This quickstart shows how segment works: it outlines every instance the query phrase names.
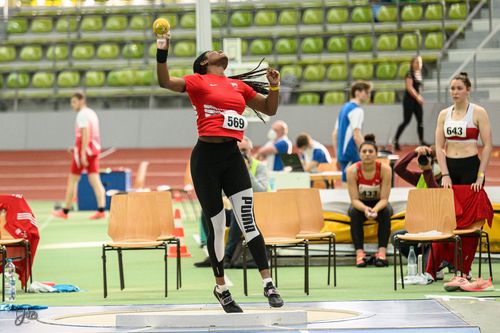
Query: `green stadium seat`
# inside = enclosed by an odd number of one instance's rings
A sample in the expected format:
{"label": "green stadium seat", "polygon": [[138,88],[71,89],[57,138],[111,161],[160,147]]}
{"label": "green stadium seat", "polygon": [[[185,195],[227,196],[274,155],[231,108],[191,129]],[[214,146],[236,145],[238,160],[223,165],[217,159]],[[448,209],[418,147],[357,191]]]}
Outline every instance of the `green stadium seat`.
{"label": "green stadium seat", "polygon": [[351,21],[354,23],[363,23],[372,22],[372,10],[370,7],[358,6],[359,7],[354,7],[351,13]]}
{"label": "green stadium seat", "polygon": [[323,52],[324,44],[323,46],[323,41],[322,37],[307,37],[302,40],[301,47],[302,53],[307,54],[318,54]]}
{"label": "green stadium seat", "polygon": [[48,60],[64,60],[68,58],[69,53],[68,46],[64,44],[59,44],[55,45],[51,45],[47,50],[46,56]]}
{"label": "green stadium seat", "polygon": [[333,64],[328,67],[327,71],[326,76],[329,81],[343,81],[347,80],[348,76],[348,72],[347,65],[344,63],[340,64]]}
{"label": "green stadium seat", "polygon": [[418,21],[422,19],[423,14],[423,10],[422,5],[418,4],[410,4],[404,6],[401,12],[401,20],[404,21]]}
{"label": "green stadium seat", "polygon": [[[247,54],[249,48],[249,44],[247,40],[242,40],[241,44],[241,48],[242,54],[243,55]],[[220,45],[219,48],[220,50]]]}
{"label": "green stadium seat", "polygon": [[196,18],[195,13],[187,13],[183,15],[182,16],[179,24],[181,28],[188,29],[194,29],[196,26]]}
{"label": "green stadium seat", "polygon": [[49,88],[53,87],[55,81],[55,77],[54,73],[50,72],[38,72],[33,75],[32,80],[32,87],[37,88]]}
{"label": "green stadium seat", "polygon": [[335,91],[333,92],[328,92],[324,94],[323,99],[323,104],[326,105],[340,105],[346,102],[345,96],[345,92]]}
{"label": "green stadium seat", "polygon": [[227,22],[227,15],[226,13],[218,12],[212,12],[211,17],[212,28],[217,28],[221,27],[226,26]]}
{"label": "green stadium seat", "polygon": [[[221,42],[219,41],[214,41],[213,40],[212,45],[213,50],[221,50],[222,48]],[[243,42],[242,44],[242,51],[243,49]],[[243,55],[243,52],[242,53]]]}
{"label": "green stadium seat", "polygon": [[3,76],[0,75],[0,89],[4,88],[3,87]]}
{"label": "green stadium seat", "polygon": [[105,44],[100,44],[97,50],[97,58],[100,59],[116,59],[119,57],[120,51],[118,44],[114,43],[109,43]]}
{"label": "green stadium seat", "polygon": [[398,35],[396,34],[383,34],[378,37],[376,46],[377,50],[382,51],[393,51],[397,49],[398,47]]}
{"label": "green stadium seat", "polygon": [[72,54],[72,58],[76,60],[88,60],[93,58],[95,53],[95,50],[93,44],[88,43],[85,43],[77,45],[73,48]]}
{"label": "green stadium seat", "polygon": [[250,46],[250,54],[253,55],[268,55],[272,53],[272,40],[270,39],[255,39],[251,41]]}
{"label": "green stadium seat", "polygon": [[100,87],[104,86],[105,82],[105,73],[101,71],[89,71],[85,73],[84,85],[88,87]]}
{"label": "green stadium seat", "polygon": [[107,82],[108,86],[114,87],[118,87],[131,86],[135,85],[136,81],[135,71],[130,69],[120,69],[118,70],[114,70],[110,71],[107,78]]}
{"label": "green stadium seat", "polygon": [[377,79],[382,80],[390,80],[395,79],[397,74],[398,74],[398,67],[396,63],[391,62],[387,62],[385,63],[379,63],[377,66],[376,75]]}
{"label": "green stadium seat", "polygon": [[0,46],[0,62],[7,62],[14,61],[16,58],[16,50],[14,46]]}
{"label": "green stadium seat", "polygon": [[174,56],[179,57],[192,57],[196,55],[196,43],[193,41],[181,41],[176,43],[175,43],[173,52]]}
{"label": "green stadium seat", "polygon": [[230,19],[230,23],[232,27],[248,27],[252,25],[252,14],[250,11],[242,10],[238,10],[233,12]]}
{"label": "green stadium seat", "polygon": [[283,81],[283,79],[288,77],[293,79],[300,80],[302,77],[302,67],[298,65],[285,65],[281,67],[280,71],[280,75],[282,79]]}
{"label": "green stadium seat", "polygon": [[157,49],[156,42],[153,42],[152,44],[151,42],[148,53],[150,58],[152,58],[156,57],[156,51]]}
{"label": "green stadium seat", "polygon": [[145,69],[141,70],[137,70],[136,73],[136,85],[143,86],[150,86],[154,84],[156,84],[155,71],[152,69]]}
{"label": "green stadium seat", "polygon": [[10,34],[17,34],[26,33],[28,30],[28,23],[27,19],[23,18],[9,18],[7,22],[7,32]]}
{"label": "green stadium seat", "polygon": [[31,32],[36,33],[47,33],[52,31],[53,27],[53,22],[51,18],[36,18],[32,20],[31,27]]}
{"label": "green stadium seat", "polygon": [[32,45],[28,46],[24,46],[21,50],[19,56],[20,60],[27,61],[38,61],[42,59],[43,52],[42,51],[42,47],[39,45]]}
{"label": "green stadium seat", "polygon": [[170,76],[179,78],[184,76],[185,70],[182,68],[177,68],[179,67],[175,68],[169,69],[169,72]]}
{"label": "green stadium seat", "polygon": [[393,91],[379,91],[375,93],[374,100],[374,104],[395,104],[396,99],[395,92]]}
{"label": "green stadium seat", "polygon": [[101,16],[95,15],[87,15],[86,17],[85,15],[81,21],[81,24],[80,29],[85,32],[92,32],[101,31],[103,28],[103,20]]}
{"label": "green stadium seat", "polygon": [[414,33],[404,33],[402,37],[400,43],[401,49],[406,51],[413,50],[417,50],[419,47],[419,43],[417,39],[417,35]]}
{"label": "green stadium seat", "polygon": [[325,77],[326,72],[325,67],[324,65],[319,64],[317,65],[307,65],[304,70],[303,73],[303,80],[309,82],[316,82],[323,81]]}
{"label": "green stadium seat", "polygon": [[347,40],[347,38],[343,36],[333,36],[335,37],[330,37],[327,43],[327,48],[328,52],[333,53],[343,53],[348,51]]}
{"label": "green stadium seat", "polygon": [[357,63],[352,67],[351,71],[352,79],[357,80],[371,80],[373,77],[374,68],[373,70],[373,64],[361,63]]}
{"label": "green stadium seat", "polygon": [[332,24],[339,24],[347,22],[349,18],[349,13],[348,8],[334,7],[333,7],[328,10],[326,18],[327,23]]}
{"label": "green stadium seat", "polygon": [[396,22],[397,20],[397,13],[398,11],[396,6],[382,5],[382,7],[381,5],[377,14],[377,20],[380,22]]}
{"label": "green stadium seat", "polygon": [[59,74],[57,78],[57,83],[59,87],[68,88],[76,87],[79,86],[80,82],[80,76],[79,72],[75,71],[64,71],[60,73]]}
{"label": "green stadium seat", "polygon": [[372,49],[372,36],[366,35],[356,35],[351,41],[351,49],[356,52],[364,52],[371,51]]}
{"label": "green stadium seat", "polygon": [[61,17],[57,20],[56,25],[56,31],[59,32],[73,32],[77,31],[77,21],[75,17],[72,17],[68,16],[66,17]]}
{"label": "green stadium seat", "polygon": [[135,31],[139,31],[148,30],[151,28],[152,24],[152,20],[150,16],[148,15],[135,15],[131,17],[130,22],[130,29]]}
{"label": "green stadium seat", "polygon": [[404,62],[400,64],[398,72],[398,78],[403,79],[405,79],[410,69],[410,62]]}
{"label": "green stadium seat", "polygon": [[272,10],[258,10],[256,14],[254,20],[254,22],[256,26],[272,26],[276,25],[277,21],[277,15],[276,11]]}
{"label": "green stadium seat", "polygon": [[306,25],[322,24],[323,23],[323,19],[324,13],[322,9],[316,8],[309,8],[304,11],[302,17],[302,23]]}
{"label": "green stadium seat", "polygon": [[126,16],[124,15],[112,15],[114,16],[109,16],[106,20],[105,29],[108,31],[123,31],[127,29],[128,24],[128,20]]}
{"label": "green stadium seat", "polygon": [[29,74],[25,73],[10,73],[7,78],[7,87],[12,89],[21,88],[26,88],[29,86],[30,80]]}
{"label": "green stadium seat", "polygon": [[297,40],[294,38],[281,38],[276,41],[275,46],[275,52],[278,54],[295,54],[297,51]]}
{"label": "green stadium seat", "polygon": [[177,26],[178,21],[177,16],[176,14],[163,14],[159,16],[159,18],[163,18],[167,20],[169,22],[171,29],[176,28]]}
{"label": "green stadium seat", "polygon": [[425,20],[441,20],[443,17],[443,6],[440,4],[428,4],[426,8],[424,16]]}
{"label": "green stadium seat", "polygon": [[465,3],[454,3],[449,7],[448,16],[450,19],[457,20],[462,20],[466,18],[467,16],[467,7]]}
{"label": "green stadium seat", "polygon": [[425,40],[424,44],[426,49],[441,49],[443,45],[443,36],[441,32],[429,32],[425,38]]}
{"label": "green stadium seat", "polygon": [[278,24],[281,25],[297,25],[299,21],[299,13],[297,10],[293,9],[284,9],[279,13],[278,20]]}
{"label": "green stadium seat", "polygon": [[318,93],[300,93],[298,97],[297,103],[300,105],[319,105],[320,101],[320,94]]}
{"label": "green stadium seat", "polygon": [[122,52],[122,56],[127,59],[138,59],[144,57],[144,44],[142,43],[129,43],[124,46]]}

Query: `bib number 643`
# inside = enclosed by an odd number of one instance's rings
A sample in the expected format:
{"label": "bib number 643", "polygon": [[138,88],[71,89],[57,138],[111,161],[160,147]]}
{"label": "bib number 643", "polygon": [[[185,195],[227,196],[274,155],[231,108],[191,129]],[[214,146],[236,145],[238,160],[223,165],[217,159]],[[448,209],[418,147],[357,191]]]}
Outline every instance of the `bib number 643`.
{"label": "bib number 643", "polygon": [[223,128],[233,130],[240,131],[244,131],[246,128],[248,123],[247,122],[246,118],[242,116],[235,112],[228,112],[226,111],[223,115],[224,117]]}

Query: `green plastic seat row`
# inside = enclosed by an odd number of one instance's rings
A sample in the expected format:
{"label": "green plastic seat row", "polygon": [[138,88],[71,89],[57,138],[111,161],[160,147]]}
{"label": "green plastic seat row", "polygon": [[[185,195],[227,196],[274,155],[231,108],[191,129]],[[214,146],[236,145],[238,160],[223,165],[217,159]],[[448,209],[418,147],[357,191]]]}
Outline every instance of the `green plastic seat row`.
{"label": "green plastic seat row", "polygon": [[[56,74],[52,72],[38,72],[34,74],[31,79],[31,86],[34,88],[49,88],[53,87],[56,82],[59,87],[75,87],[79,86],[80,82],[80,74],[75,71],[65,71],[58,74],[56,80]],[[27,88],[30,83],[30,79],[29,74],[25,73],[10,73],[7,78],[7,87],[12,89],[19,88]]]}
{"label": "green plastic seat row", "polygon": [[[323,105],[332,105],[336,104],[339,105],[345,103],[346,99],[346,93],[341,91],[337,91],[335,92],[326,92],[323,96]],[[297,101],[298,105],[319,105],[321,101],[321,96],[319,93],[309,92],[305,92],[299,94]],[[395,91],[376,91],[374,95],[374,104],[394,104],[396,101],[396,95]]]}

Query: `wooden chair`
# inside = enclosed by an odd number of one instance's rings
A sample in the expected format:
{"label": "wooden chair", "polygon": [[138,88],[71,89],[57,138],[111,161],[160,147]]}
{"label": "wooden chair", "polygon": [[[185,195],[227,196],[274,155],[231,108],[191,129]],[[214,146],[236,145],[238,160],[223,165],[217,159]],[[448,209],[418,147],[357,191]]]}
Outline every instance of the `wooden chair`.
{"label": "wooden chair", "polygon": [[484,237],[484,243],[486,246],[488,259],[489,271],[490,276],[493,281],[493,278],[491,256],[489,237],[488,233],[482,229],[482,223],[476,227],[474,226],[470,228],[466,229],[456,229],[452,232],[462,238],[479,238],[479,250],[478,277],[482,277],[482,259],[483,241]]}
{"label": "wooden chair", "polygon": [[290,192],[294,194],[299,212],[300,222],[300,231],[295,237],[301,239],[305,239],[310,242],[328,242],[328,265],[327,284],[330,285],[332,249],[333,252],[334,287],[336,285],[336,238],[334,232],[321,232],[324,226],[323,210],[320,195],[318,189],[283,189],[282,191]]}
{"label": "wooden chair", "polygon": [[149,161],[141,161],[137,170],[133,186],[133,188],[137,191],[145,188],[145,182],[147,174],[147,170],[149,165]]}
{"label": "wooden chair", "polygon": [[[309,265],[308,240],[295,237],[300,231],[300,222],[299,213],[294,194],[290,192],[283,191],[281,192],[262,192],[254,194],[254,214],[257,225],[264,238],[266,248],[271,249],[270,266],[271,273],[274,267],[273,279],[277,287],[278,285],[277,257],[277,248],[300,247],[304,247],[304,291],[308,296],[309,292],[309,276],[308,269]],[[247,285],[246,249],[243,250],[244,293],[248,296]]]}
{"label": "wooden chair", "polygon": [[169,244],[175,244],[177,251],[176,250],[177,258],[176,256],[177,263],[176,267],[177,275],[177,289],[182,288],[181,270],[180,239],[174,235],[175,228],[173,211],[171,193],[169,192],[152,192],[156,194],[157,206],[157,210],[159,215],[160,231],[160,236],[156,239],[159,241],[163,241]]}
{"label": "wooden chair", "polygon": [[[409,191],[405,221],[405,227],[408,231],[408,234],[394,236],[394,290],[397,290],[397,251],[404,242],[419,243],[455,242],[455,262],[461,272],[462,266],[459,261],[461,257],[461,238],[453,233],[456,226],[456,221],[453,192],[452,189],[434,188],[432,189],[413,189]],[[399,261],[402,287],[404,290],[404,280],[401,253],[399,250]],[[436,231],[441,234],[438,235],[421,234],[430,231]],[[432,250],[430,260],[434,261]]]}
{"label": "wooden chair", "polygon": [[104,294],[105,299],[107,296],[107,288],[106,251],[117,251],[120,277],[120,286],[121,290],[125,289],[122,254],[122,251],[129,250],[164,250],[165,296],[168,297],[167,276],[167,247],[166,242],[157,240],[161,233],[160,221],[160,215],[157,210],[157,197],[155,192],[134,192],[132,193],[115,195],[112,198],[108,229],[108,234],[113,240],[102,245],[102,251],[103,272]]}
{"label": "wooden chair", "polygon": [[[335,180],[341,179],[341,175],[334,175],[333,172],[339,171],[336,163],[336,159],[333,159],[331,163],[320,163],[317,168],[317,170],[320,174],[313,174],[311,178],[311,182],[314,183],[312,187],[317,187],[316,184],[317,181],[322,181],[326,186],[324,187],[332,189],[335,187]],[[324,175],[320,175],[323,173],[325,173]]]}
{"label": "wooden chair", "polygon": [[31,284],[32,280],[31,250],[30,242],[26,239],[22,238],[13,238],[10,234],[5,228],[6,220],[5,215],[6,215],[4,210],[0,210],[0,254],[2,258],[2,303],[5,301],[5,276],[3,273],[5,271],[5,267],[7,263],[7,250],[10,248],[23,248],[24,256],[10,258],[14,261],[25,260],[25,288],[25,292],[27,292],[28,280],[28,273]]}

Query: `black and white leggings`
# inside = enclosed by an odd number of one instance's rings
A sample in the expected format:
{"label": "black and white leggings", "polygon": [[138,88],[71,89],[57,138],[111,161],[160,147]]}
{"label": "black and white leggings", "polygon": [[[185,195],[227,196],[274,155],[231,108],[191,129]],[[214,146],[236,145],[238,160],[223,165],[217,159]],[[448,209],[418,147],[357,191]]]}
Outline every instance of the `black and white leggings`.
{"label": "black and white leggings", "polygon": [[224,277],[223,267],[224,259],[224,238],[226,223],[226,218],[222,200],[222,190],[229,199],[232,205],[238,225],[244,235],[246,242],[259,270],[269,269],[266,253],[264,239],[256,225],[253,210],[253,192],[248,171],[235,140],[221,143],[208,143],[199,140],[192,151],[190,165],[194,188],[206,218],[208,234],[207,239],[207,246],[215,277]]}

